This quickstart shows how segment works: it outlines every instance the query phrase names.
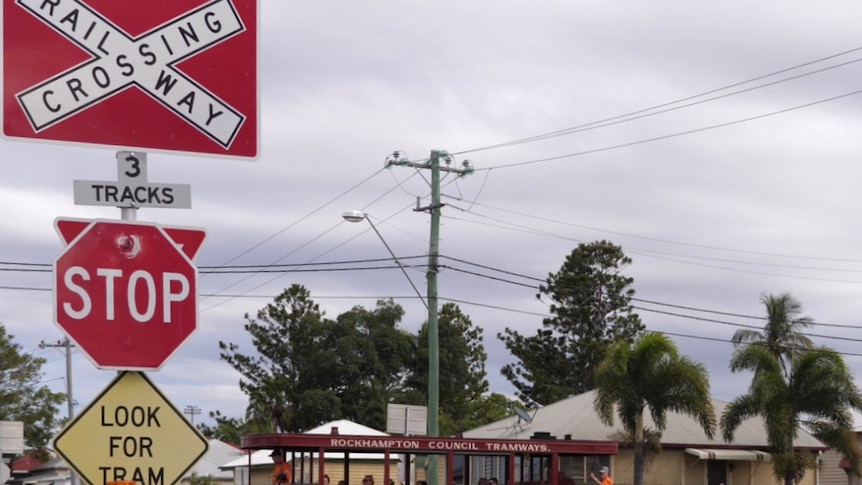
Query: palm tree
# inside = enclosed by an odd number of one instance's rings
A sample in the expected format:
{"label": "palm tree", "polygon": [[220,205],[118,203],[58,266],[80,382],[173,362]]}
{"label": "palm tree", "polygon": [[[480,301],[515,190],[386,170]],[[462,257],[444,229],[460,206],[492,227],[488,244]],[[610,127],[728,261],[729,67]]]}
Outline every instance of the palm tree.
{"label": "palm tree", "polygon": [[748,370],[754,374],[748,393],[738,397],[725,408],[721,418],[721,427],[724,440],[730,443],[738,426],[746,419],[757,416],[763,417],[769,449],[773,454],[773,470],[776,477],[789,485],[803,476],[806,469],[815,465],[812,455],[807,452],[794,453],[793,441],[802,425],[824,443],[844,454],[858,473],[861,457],[852,427],[853,423],[850,408],[862,411],[862,395],[854,383],[853,376],[839,354],[830,348],[818,347],[800,352],[788,362],[790,366],[785,369],[782,359],[771,352],[766,346],[750,345],[736,349],[729,366],[733,372]]}
{"label": "palm tree", "polygon": [[[644,477],[644,449],[645,433],[652,432],[660,434],[666,429],[668,412],[676,412],[689,415],[697,419],[707,436],[712,438],[716,425],[716,418],[710,395],[708,374],[704,366],[680,355],[674,343],[666,335],[650,332],[638,337],[634,342],[620,341],[613,343],[595,373],[596,395],[594,406],[601,420],[608,425],[613,425],[615,407],[625,432],[634,437],[633,441],[635,458],[634,485],[642,485]],[[656,430],[644,430],[644,412],[648,407]]]}
{"label": "palm tree", "polygon": [[800,332],[814,324],[810,317],[801,317],[802,307],[801,303],[788,293],[776,295],[761,294],[761,302],[765,305],[767,313],[767,322],[762,331],[751,329],[741,329],[736,331],[732,338],[735,348],[748,344],[755,344],[763,346],[773,355],[779,358],[780,364],[786,376],[789,362],[794,356],[805,350],[813,347],[812,341]]}

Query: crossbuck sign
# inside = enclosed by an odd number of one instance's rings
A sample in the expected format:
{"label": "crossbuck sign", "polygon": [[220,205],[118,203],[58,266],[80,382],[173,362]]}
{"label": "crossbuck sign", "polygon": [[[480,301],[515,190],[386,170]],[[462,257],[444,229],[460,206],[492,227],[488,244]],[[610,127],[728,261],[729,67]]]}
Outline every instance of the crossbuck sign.
{"label": "crossbuck sign", "polygon": [[[256,52],[239,52],[237,45],[227,45],[245,36],[255,37],[251,47],[257,49],[256,34],[249,32],[248,24],[256,25],[256,0],[214,0],[203,3],[198,0],[174,0],[174,11],[180,5],[187,9],[137,35],[90,4],[100,4],[103,10],[118,11],[104,0],[4,0],[4,27],[8,39],[17,37],[10,29],[24,31],[9,23],[10,14],[42,25],[38,30],[85,53],[85,59],[60,68],[62,61],[53,49],[42,51],[30,45],[25,51],[56,64],[55,71],[33,83],[19,80],[13,71],[21,49],[11,50],[4,44],[4,57],[13,56],[12,62],[4,61],[5,90],[23,88],[13,93],[4,92],[4,109],[13,96],[18,118],[4,119],[4,134],[42,138],[106,144],[127,148],[140,146],[144,150],[173,150],[255,158],[257,154],[257,98],[256,63],[250,73],[236,70],[234,64],[247,65],[249,56],[256,59]],[[124,10],[137,9],[138,13],[119,19],[134,26],[147,9],[156,9],[166,1],[117,2]],[[77,139],[77,124],[89,122],[94,116],[102,130],[91,133],[94,139]],[[197,58],[224,46],[223,55],[205,57],[206,62]],[[220,77],[232,78],[235,83],[226,85]],[[155,111],[144,103],[160,105],[160,111]],[[246,15],[244,19],[237,4],[243,4]],[[129,14],[121,11],[117,17]]]}

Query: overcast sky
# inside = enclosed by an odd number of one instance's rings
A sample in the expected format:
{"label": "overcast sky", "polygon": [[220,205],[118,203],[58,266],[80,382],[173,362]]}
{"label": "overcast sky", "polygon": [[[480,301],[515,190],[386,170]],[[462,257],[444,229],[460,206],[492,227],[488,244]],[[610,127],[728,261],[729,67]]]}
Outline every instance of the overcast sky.
{"label": "overcast sky", "polygon": [[[199,331],[151,378],[179,408],[192,405],[228,416],[242,416],[247,400],[238,388],[239,375],[218,358],[218,341],[232,341],[253,352],[242,324],[293,282],[304,285],[331,318],[357,304],[371,308],[379,297],[393,297],[407,309],[402,326],[415,332],[427,315],[399,269],[324,271],[345,266],[307,264],[388,258],[390,253],[368,225],[343,222],[342,211],[366,210],[391,249],[409,265],[423,265],[428,251],[429,216],[412,208],[429,202],[428,172],[404,167],[383,168],[386,157],[397,150],[416,162],[427,158],[432,149],[448,150],[456,166],[469,159],[476,171],[466,178],[444,177],[439,290],[443,301],[455,301],[484,332],[491,391],[513,396],[514,389],[498,372],[511,358],[496,336],[507,327],[532,335],[547,315],[547,305],[535,298],[537,281],[556,271],[577,244],[605,238],[623,247],[634,263],[623,271],[634,279],[637,310],[648,329],[671,334],[683,353],[707,365],[715,397],[729,401],[747,390],[748,378],[729,373],[730,337],[742,325],[762,325],[761,293],[790,292],[819,324],[809,331],[814,341],[841,351],[855,374],[862,372],[859,319],[862,309],[862,267],[859,192],[862,119],[859,115],[862,48],[858,26],[862,4],[849,1],[810,2],[570,1],[520,2],[279,1],[265,0],[260,4],[260,158],[256,160],[149,152],[149,181],[192,185],[192,209],[140,209],[137,220],[207,229],[208,237],[195,261],[201,269]],[[0,206],[0,319],[24,350],[46,358],[44,384],[65,392],[65,364],[61,350],[38,347],[64,338],[53,321],[51,264],[64,247],[52,224],[57,217],[120,219],[119,208],[74,205],[73,180],[116,180],[115,148],[1,139]],[[72,354],[75,409],[82,410],[113,377],[76,350]],[[300,265],[291,273],[210,274],[212,267],[273,264]],[[221,73],[238,60],[203,53],[195,60]],[[426,283],[420,267],[407,271],[422,292]],[[175,116],[153,101],[155,114]],[[173,1],[190,9],[203,1]]]}

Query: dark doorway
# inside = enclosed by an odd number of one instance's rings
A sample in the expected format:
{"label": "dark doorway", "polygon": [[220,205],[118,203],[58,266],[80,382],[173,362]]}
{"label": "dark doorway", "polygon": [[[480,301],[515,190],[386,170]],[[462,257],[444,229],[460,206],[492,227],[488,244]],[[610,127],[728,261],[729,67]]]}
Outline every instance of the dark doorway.
{"label": "dark doorway", "polygon": [[727,481],[727,462],[723,460],[708,460],[707,473],[707,485],[726,485]]}

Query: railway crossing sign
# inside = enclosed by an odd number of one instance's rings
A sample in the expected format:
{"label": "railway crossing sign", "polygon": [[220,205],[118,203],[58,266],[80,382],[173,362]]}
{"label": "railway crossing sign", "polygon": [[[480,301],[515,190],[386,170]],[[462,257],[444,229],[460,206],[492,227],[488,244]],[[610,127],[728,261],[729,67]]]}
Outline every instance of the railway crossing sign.
{"label": "railway crossing sign", "polygon": [[197,292],[197,270],[192,261],[205,237],[205,232],[199,229],[163,228],[154,224],[102,220],[88,221],[58,219],[55,223],[62,237],[68,244],[65,250],[54,262],[54,304],[55,322],[79,347],[97,367],[105,369],[157,370],[197,328],[198,297]]}
{"label": "railway crossing sign", "polygon": [[3,99],[4,108],[3,133],[9,137],[103,145],[129,150],[181,152],[254,159],[259,155],[257,0],[145,0],[138,2],[118,2],[114,0],[11,0],[3,2]]}
{"label": "railway crossing sign", "polygon": [[143,485],[172,485],[179,482],[188,471],[208,451],[208,442],[185,418],[144,374],[139,372],[121,372],[104,390],[54,438],[54,448],[63,459],[69,463],[78,475],[90,485],[100,485],[113,481],[133,481]]}

